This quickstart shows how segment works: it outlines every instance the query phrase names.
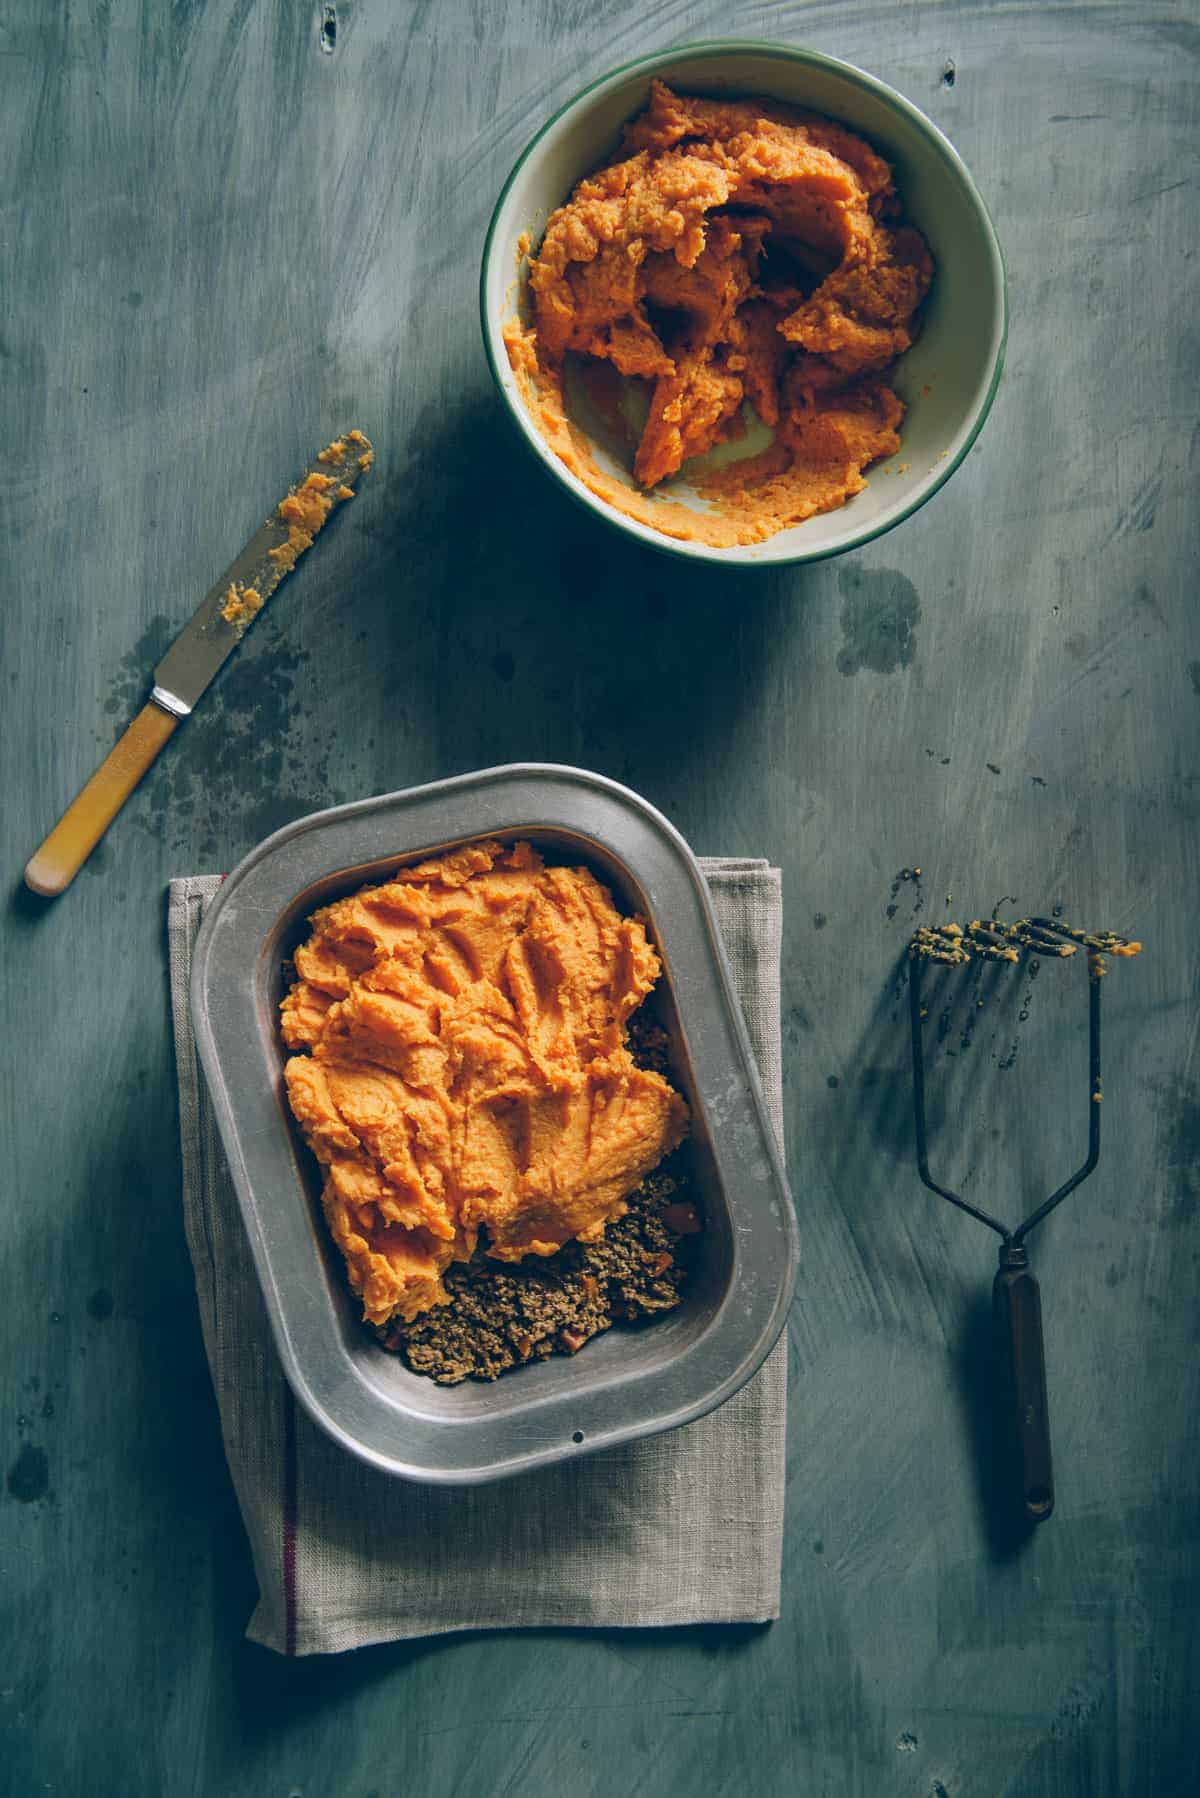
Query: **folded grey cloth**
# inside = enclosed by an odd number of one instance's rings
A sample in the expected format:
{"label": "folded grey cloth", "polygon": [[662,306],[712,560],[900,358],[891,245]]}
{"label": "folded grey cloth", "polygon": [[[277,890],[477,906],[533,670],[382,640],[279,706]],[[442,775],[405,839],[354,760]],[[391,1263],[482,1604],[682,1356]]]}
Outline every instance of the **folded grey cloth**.
{"label": "folded grey cloth", "polygon": [[[488,1486],[460,1489],[426,1488],[390,1478],[346,1455],[299,1410],[279,1367],[247,1243],[197,1062],[188,1005],[191,953],[205,906],[221,882],[214,876],[173,880],[169,903],[170,975],[179,1088],[185,1226],[228,1460],[253,1552],[261,1596],[246,1631],[251,1639],[288,1654],[331,1653],[388,1640],[483,1628],[675,1625],[694,1622],[760,1622],[778,1616],[785,1465],[786,1344],[780,1341],[757,1376],[716,1412],[678,1431]],[[776,1128],[781,1133],[779,960],[782,910],[779,872],[760,860],[709,860],[703,864]]]}

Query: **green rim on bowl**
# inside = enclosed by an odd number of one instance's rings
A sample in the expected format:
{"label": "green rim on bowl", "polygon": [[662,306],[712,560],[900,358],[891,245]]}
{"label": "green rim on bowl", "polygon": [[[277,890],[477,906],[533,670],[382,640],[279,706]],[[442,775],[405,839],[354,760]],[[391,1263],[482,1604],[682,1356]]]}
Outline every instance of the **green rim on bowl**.
{"label": "green rim on bowl", "polygon": [[[1004,366],[1008,326],[1007,282],[1002,253],[988,211],[965,164],[943,133],[920,109],[884,82],[850,64],[824,54],[762,40],[730,39],[674,47],[629,61],[599,76],[555,111],[534,136],[513,167],[496,201],[485,241],[480,276],[481,327],[490,371],[524,443],[578,503],[622,533],[681,559],[734,567],[774,568],[824,560],[874,541],[914,514],[945,485],[972,448],[990,412]],[[834,542],[771,552],[772,537],[761,544],[730,549],[676,540],[622,514],[594,493],[560,461],[541,435],[517,391],[499,335],[504,319],[491,316],[489,283],[494,257],[501,251],[497,232],[512,188],[557,124],[583,103],[635,77],[666,73],[677,65],[713,62],[734,55],[800,65],[846,82],[906,119],[929,145],[967,197],[979,223],[987,252],[992,295],[998,312],[989,349],[986,388],[965,410],[967,429],[942,466],[934,467],[893,514],[848,531]]]}

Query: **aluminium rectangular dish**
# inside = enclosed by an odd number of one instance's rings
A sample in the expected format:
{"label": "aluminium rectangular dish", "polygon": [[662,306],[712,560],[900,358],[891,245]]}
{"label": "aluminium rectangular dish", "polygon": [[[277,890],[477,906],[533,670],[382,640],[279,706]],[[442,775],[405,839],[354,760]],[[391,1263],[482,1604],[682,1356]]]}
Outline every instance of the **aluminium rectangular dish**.
{"label": "aluminium rectangular dish", "polygon": [[[510,1475],[686,1424],[724,1402],[756,1372],[785,1323],[797,1264],[796,1225],[787,1185],[703,876],[683,837],[650,805],[618,784],[572,768],[514,764],[324,811],[285,827],[256,848],[225,881],[206,915],[194,956],[191,1003],[198,1048],[283,1368],[296,1397],[316,1422],[350,1453],[393,1475],[429,1483],[472,1484]],[[524,1364],[494,1383],[440,1387],[379,1346],[363,1325],[321,1212],[319,1173],[290,1120],[281,1080],[285,1054],[277,1023],[286,963],[314,909],[367,883],[383,882],[395,868],[488,836],[530,839],[546,856],[589,864],[624,908],[644,916],[663,961],[659,1008],[671,1042],[672,1068],[692,1111],[692,1158],[705,1221],[696,1268],[679,1309],[641,1329],[612,1328],[575,1356]]]}

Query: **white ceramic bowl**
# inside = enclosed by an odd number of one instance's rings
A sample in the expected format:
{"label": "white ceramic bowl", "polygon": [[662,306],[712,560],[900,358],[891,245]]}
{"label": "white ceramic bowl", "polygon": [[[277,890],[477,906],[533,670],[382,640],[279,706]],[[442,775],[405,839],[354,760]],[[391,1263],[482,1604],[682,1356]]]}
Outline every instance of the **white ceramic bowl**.
{"label": "white ceramic bowl", "polygon": [[[656,548],[708,563],[767,566],[815,561],[862,545],[900,523],[944,485],[970,449],[988,414],[1002,370],[1008,324],[1002,255],[987,211],[966,167],[944,135],[914,106],[882,81],[847,64],[814,52],[768,43],[727,41],[666,50],[619,68],[592,84],[548,120],[517,162],[497,202],[486,241],[481,276],[482,329],[493,376],[522,434],[536,455],[580,502],[625,532]],[[685,93],[761,96],[801,105],[845,124],[863,135],[893,166],[904,211],[929,242],[937,268],[919,339],[898,363],[893,384],[907,407],[900,453],[868,470],[868,487],[838,510],[812,518],[755,545],[727,548],[676,540],[622,514],[591,492],[559,459],[538,430],[521,396],[500,333],[516,312],[523,272],[520,241],[524,234],[537,246],[551,212],[566,200],[577,182],[616,149],[622,125],[645,105],[652,76]],[[678,478],[661,490],[698,507],[702,503]],[[617,473],[616,466],[597,444],[597,460]]]}

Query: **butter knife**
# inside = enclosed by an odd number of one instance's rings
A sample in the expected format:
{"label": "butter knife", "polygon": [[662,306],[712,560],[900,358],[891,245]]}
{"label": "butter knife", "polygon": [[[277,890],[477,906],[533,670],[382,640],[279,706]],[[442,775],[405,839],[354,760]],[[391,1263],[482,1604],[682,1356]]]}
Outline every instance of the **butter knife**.
{"label": "butter knife", "polygon": [[327,446],[211,589],[155,669],[151,697],[25,867],[25,882],[32,891],[46,897],[57,896],[67,887],[180,722],[187,717],[286,575],[293,569],[334,511],[353,496],[359,478],[373,465],[373,447],[361,431],[351,430]]}

